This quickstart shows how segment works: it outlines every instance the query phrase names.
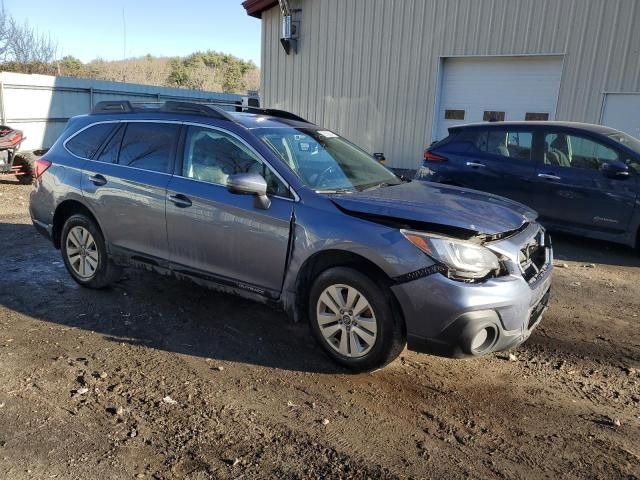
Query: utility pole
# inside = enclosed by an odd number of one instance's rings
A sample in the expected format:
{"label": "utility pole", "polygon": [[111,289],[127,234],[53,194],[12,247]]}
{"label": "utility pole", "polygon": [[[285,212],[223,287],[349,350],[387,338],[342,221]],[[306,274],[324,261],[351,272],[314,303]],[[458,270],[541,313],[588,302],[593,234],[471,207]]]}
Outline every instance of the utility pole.
{"label": "utility pole", "polygon": [[122,81],[125,82],[126,80],[126,76],[125,72],[126,64],[125,59],[126,61],[126,46],[127,40],[126,27],[125,10],[123,6],[122,11],[123,33],[123,47],[122,70]]}

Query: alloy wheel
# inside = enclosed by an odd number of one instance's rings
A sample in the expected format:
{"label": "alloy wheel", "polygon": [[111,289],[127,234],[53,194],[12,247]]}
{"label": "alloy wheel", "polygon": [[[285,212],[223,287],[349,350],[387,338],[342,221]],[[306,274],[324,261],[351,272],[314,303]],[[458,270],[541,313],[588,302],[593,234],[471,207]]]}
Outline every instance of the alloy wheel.
{"label": "alloy wheel", "polygon": [[324,340],[337,352],[346,357],[355,358],[364,356],[372,349],[376,341],[378,328],[374,311],[366,297],[356,289],[348,285],[336,284],[328,287],[323,291],[318,300],[316,310],[316,319]]}
{"label": "alloy wheel", "polygon": [[96,242],[90,232],[85,228],[81,226],[75,226],[69,230],[66,240],[66,254],[69,264],[77,276],[84,280],[92,278],[95,274],[97,270],[99,262],[99,255]]}

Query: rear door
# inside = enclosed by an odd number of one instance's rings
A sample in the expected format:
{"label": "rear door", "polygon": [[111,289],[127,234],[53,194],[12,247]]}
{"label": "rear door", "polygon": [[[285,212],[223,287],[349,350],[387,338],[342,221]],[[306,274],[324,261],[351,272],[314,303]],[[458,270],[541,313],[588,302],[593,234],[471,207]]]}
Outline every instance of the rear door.
{"label": "rear door", "polygon": [[535,208],[535,200],[532,181],[535,175],[534,146],[534,132],[524,128],[506,128],[502,129],[491,128],[463,130],[453,142],[438,152],[450,159],[455,172],[451,174],[454,181],[466,187],[488,192],[509,198]]}
{"label": "rear door", "polygon": [[[294,202],[288,188],[252,147],[237,136],[221,128],[191,125],[187,128],[184,141],[182,166],[178,168],[168,187],[167,226],[172,268],[177,271],[193,275],[267,296],[275,296],[281,290],[286,261]],[[272,204],[267,210],[256,207],[253,195],[231,194],[226,187],[227,177],[240,173],[258,173],[266,179]]]}
{"label": "rear door", "polygon": [[177,123],[142,121],[128,121],[121,124],[94,159],[87,162],[83,174],[82,186],[84,195],[100,223],[112,252],[138,256],[139,260],[154,264],[165,265],[168,259],[165,212],[166,188],[170,179],[181,125]]}
{"label": "rear door", "polygon": [[561,226],[595,229],[613,233],[625,231],[629,224],[636,199],[637,179],[633,173],[626,177],[610,178],[602,174],[602,166],[607,162],[618,161],[625,162],[626,158],[614,146],[595,136],[553,129],[544,133],[544,147],[543,154],[537,167],[536,186],[540,200],[539,212],[543,220]]}

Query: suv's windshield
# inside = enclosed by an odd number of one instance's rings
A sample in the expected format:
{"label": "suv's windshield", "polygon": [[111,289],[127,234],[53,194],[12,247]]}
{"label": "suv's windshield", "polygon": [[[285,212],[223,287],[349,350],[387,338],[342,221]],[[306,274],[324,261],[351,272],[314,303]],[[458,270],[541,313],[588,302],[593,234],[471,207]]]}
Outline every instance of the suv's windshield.
{"label": "suv's windshield", "polygon": [[286,128],[265,128],[253,130],[257,137],[288,165],[305,184],[319,192],[327,193],[338,192],[359,191],[380,186],[394,185],[402,182],[399,178],[359,148],[335,134],[326,130]]}

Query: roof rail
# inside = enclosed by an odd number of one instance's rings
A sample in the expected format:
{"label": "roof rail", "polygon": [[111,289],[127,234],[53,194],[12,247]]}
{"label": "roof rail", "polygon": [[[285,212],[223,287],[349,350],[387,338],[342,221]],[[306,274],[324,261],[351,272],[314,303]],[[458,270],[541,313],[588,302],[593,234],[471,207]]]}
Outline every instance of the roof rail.
{"label": "roof rail", "polygon": [[307,120],[299,116],[287,111],[276,109],[272,109],[249,106],[244,106],[240,103],[224,102],[211,102],[203,103],[183,101],[148,102],[132,102],[128,100],[120,100],[116,101],[102,101],[97,103],[92,110],[92,114],[101,114],[154,112],[184,114],[199,115],[211,117],[219,119],[233,121],[235,120],[223,107],[231,107],[237,112],[243,112],[260,114],[280,118],[307,123],[312,123]]}
{"label": "roof rail", "polygon": [[194,102],[180,101],[150,102],[133,102],[126,100],[120,100],[116,101],[102,101],[97,103],[92,110],[91,114],[99,114],[157,112],[207,116],[223,120],[233,120],[229,114],[218,108],[214,108],[216,104],[207,104]]}
{"label": "roof rail", "polygon": [[243,112],[260,114],[274,117],[287,119],[307,123],[312,123],[307,120],[299,116],[287,111],[277,109],[273,109],[249,106],[233,103],[219,103],[206,103],[205,105],[213,107],[234,107],[236,112]]}
{"label": "roof rail", "polygon": [[307,120],[299,116],[287,111],[276,109],[260,108],[252,107],[248,107],[244,110],[251,112],[260,113],[271,116],[276,117],[289,119],[306,123],[312,123]]}
{"label": "roof rail", "polygon": [[93,108],[91,114],[111,113],[128,113],[133,111],[133,107],[130,101],[102,101],[97,103]]}

